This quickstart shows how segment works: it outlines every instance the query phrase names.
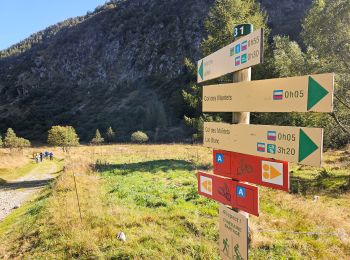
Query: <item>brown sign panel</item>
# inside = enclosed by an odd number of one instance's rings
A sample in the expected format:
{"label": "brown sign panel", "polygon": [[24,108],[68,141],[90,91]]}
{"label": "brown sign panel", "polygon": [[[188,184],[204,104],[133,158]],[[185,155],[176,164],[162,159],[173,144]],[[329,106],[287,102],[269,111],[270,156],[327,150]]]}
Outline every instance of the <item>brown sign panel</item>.
{"label": "brown sign panel", "polygon": [[333,106],[334,73],[327,74],[311,75],[296,77],[253,81],[205,86],[203,88],[203,112],[296,112],[307,112],[311,111],[318,112],[333,112]]}
{"label": "brown sign panel", "polygon": [[240,259],[244,260],[248,259],[248,218],[241,214],[220,204],[219,209],[219,243],[220,255],[222,259]]}
{"label": "brown sign panel", "polygon": [[291,162],[314,166],[321,166],[323,139],[323,130],[319,128],[289,127],[280,126],[260,125],[231,124],[212,122],[204,122],[204,145],[212,148],[252,155],[276,159]]}
{"label": "brown sign panel", "polygon": [[243,37],[239,39],[219,50],[202,59],[197,62],[198,67],[197,80],[198,83],[217,78],[226,74],[240,70],[259,64],[263,62],[263,29],[261,28],[248,35]]}

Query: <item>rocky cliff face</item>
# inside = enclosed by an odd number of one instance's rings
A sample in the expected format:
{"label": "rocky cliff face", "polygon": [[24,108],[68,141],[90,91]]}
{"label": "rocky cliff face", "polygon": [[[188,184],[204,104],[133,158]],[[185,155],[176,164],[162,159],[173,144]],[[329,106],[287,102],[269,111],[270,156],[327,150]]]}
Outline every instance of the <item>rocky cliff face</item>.
{"label": "rocky cliff face", "polygon": [[304,17],[306,13],[311,6],[312,0],[259,0],[262,7],[268,14],[268,24],[272,29],[272,34],[287,35],[294,40],[298,40],[299,33],[301,29],[301,24],[300,22]]}
{"label": "rocky cliff face", "polygon": [[[214,0],[198,0],[194,1],[182,0],[130,0],[116,2],[101,7],[93,13],[86,16],[68,20],[34,35],[29,39],[0,54],[0,121],[0,133],[8,127],[12,127],[25,137],[45,140],[45,133],[53,124],[72,124],[84,140],[89,139],[96,128],[105,129],[110,125],[117,130],[120,139],[128,137],[130,132],[140,129],[147,131],[154,140],[178,140],[187,135],[186,129],[181,122],[183,115],[183,107],[181,89],[188,80],[188,74],[184,66],[185,57],[195,60],[200,59],[199,44],[205,35],[203,22]],[[271,23],[278,33],[285,24],[285,12],[275,10],[277,3],[283,2],[286,7],[290,1],[263,1],[262,4],[268,12],[272,12]],[[294,1],[292,10],[298,9],[301,1]],[[281,26],[274,25],[281,22]]]}

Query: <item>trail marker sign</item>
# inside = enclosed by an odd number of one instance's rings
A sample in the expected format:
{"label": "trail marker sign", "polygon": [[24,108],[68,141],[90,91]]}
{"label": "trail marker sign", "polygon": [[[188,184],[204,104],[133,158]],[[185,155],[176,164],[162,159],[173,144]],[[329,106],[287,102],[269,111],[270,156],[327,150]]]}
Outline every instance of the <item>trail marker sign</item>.
{"label": "trail marker sign", "polygon": [[208,147],[246,154],[270,158],[313,166],[321,166],[323,139],[323,129],[317,128],[292,127],[261,125],[245,125],[243,124],[233,125],[225,123],[204,122],[204,145]]}
{"label": "trail marker sign", "polygon": [[214,174],[234,179],[239,181],[251,183],[288,192],[289,190],[289,166],[288,162],[250,155],[249,155],[221,150],[213,150],[213,172]]}
{"label": "trail marker sign", "polygon": [[219,209],[219,242],[220,254],[221,258],[225,260],[232,259],[239,259],[244,260],[248,259],[248,218],[242,214],[235,211],[229,208],[224,205],[220,204]]}
{"label": "trail marker sign", "polygon": [[258,187],[251,185],[227,178],[215,175],[202,172],[198,172],[197,176],[198,178],[198,193],[204,196],[212,199],[224,204],[247,212],[254,215],[259,216],[259,192]]}
{"label": "trail marker sign", "polygon": [[197,76],[197,81],[198,83],[217,78],[226,74],[230,73],[259,64],[263,62],[263,29],[258,29],[258,30],[239,39],[219,50],[198,61],[197,64],[198,71]]}
{"label": "trail marker sign", "polygon": [[310,75],[305,76],[275,79],[272,79],[215,85],[203,86],[203,112],[296,112],[307,112],[311,111],[318,112],[333,112],[334,73]]}
{"label": "trail marker sign", "polygon": [[247,35],[253,32],[253,25],[251,24],[241,24],[236,26],[235,25],[233,32],[234,39],[235,38],[240,37],[246,35]]}

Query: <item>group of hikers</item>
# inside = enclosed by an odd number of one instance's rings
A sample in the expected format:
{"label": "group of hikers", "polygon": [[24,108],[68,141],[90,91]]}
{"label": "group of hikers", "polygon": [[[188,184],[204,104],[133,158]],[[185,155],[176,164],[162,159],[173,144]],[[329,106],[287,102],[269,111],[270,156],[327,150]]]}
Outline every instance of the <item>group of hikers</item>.
{"label": "group of hikers", "polygon": [[45,151],[47,152],[42,153],[44,152],[37,153],[33,153],[33,159],[35,159],[36,163],[42,162],[44,160],[42,159],[49,158],[51,160],[53,160],[53,153],[51,152]]}

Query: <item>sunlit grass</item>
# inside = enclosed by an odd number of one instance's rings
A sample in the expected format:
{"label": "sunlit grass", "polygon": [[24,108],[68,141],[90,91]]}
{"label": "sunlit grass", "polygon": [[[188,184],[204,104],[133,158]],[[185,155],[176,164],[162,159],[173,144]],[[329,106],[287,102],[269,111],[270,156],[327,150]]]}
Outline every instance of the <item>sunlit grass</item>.
{"label": "sunlit grass", "polygon": [[[69,155],[61,155],[65,160],[65,171],[53,186],[50,193],[23,209],[23,213],[11,217],[8,224],[0,223],[0,239],[4,241],[2,249],[7,255],[16,256],[21,252],[24,257],[39,258],[81,258],[150,259],[218,259],[218,203],[197,195],[196,173],[197,169],[211,170],[211,150],[200,146],[184,145],[112,145],[110,146],[88,147],[84,146],[72,149]],[[261,215],[258,217],[250,216],[252,239],[250,259],[347,259],[350,255],[349,237],[341,234],[350,234],[350,194],[346,187],[350,174],[345,151],[326,152],[324,168],[316,168],[292,165],[292,194],[265,188],[260,189],[260,203]],[[82,214],[81,222],[76,196],[73,174],[75,172]],[[125,232],[127,238],[126,242],[119,241],[116,237],[119,231]],[[287,232],[319,232],[319,235],[300,234]]]}

